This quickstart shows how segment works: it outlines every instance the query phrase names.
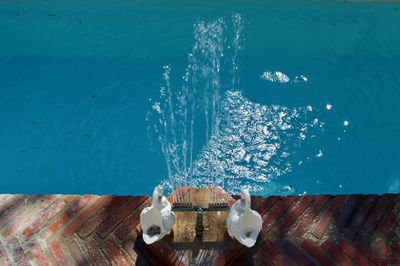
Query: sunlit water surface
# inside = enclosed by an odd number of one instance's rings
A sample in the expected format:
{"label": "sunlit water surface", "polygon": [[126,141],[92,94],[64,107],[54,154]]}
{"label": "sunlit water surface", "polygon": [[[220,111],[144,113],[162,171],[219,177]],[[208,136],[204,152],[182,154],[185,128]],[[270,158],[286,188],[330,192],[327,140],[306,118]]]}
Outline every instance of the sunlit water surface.
{"label": "sunlit water surface", "polygon": [[[188,81],[196,81],[198,93],[206,87],[212,92],[218,90],[218,97],[211,93],[208,108],[199,108],[204,99],[197,98],[195,134],[188,139],[184,157],[181,152],[171,159],[187,158],[172,171],[185,174],[177,177],[177,184],[205,185],[218,183],[234,194],[243,186],[249,186],[254,193],[265,195],[273,194],[370,193],[400,192],[400,3],[347,2],[238,2],[232,3],[198,2],[93,1],[85,3],[74,1],[12,1],[0,3],[0,193],[56,193],[149,194],[156,184],[170,185],[168,166],[158,138],[163,134],[154,132],[155,118],[162,105],[162,88],[169,88],[176,97],[185,88],[185,74],[193,63],[190,56],[196,46],[196,26],[222,23],[219,39],[212,41],[221,45],[210,58],[220,58],[220,73],[214,65],[194,80],[193,75],[214,61],[197,62],[200,67],[189,76]],[[240,44],[236,43],[235,17],[239,14],[241,19]],[[193,114],[188,98],[189,115]],[[170,83],[166,85],[166,72]],[[216,109],[212,113],[213,99]],[[193,84],[187,87],[190,92]]]}

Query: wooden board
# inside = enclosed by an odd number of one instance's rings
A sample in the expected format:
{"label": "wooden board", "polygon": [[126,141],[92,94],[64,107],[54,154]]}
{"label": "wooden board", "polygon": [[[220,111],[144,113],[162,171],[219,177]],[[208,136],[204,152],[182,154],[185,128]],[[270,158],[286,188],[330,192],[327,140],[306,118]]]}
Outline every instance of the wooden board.
{"label": "wooden board", "polygon": [[[240,246],[237,242],[229,237],[226,227],[226,218],[229,211],[203,211],[203,222],[204,230],[201,238],[195,236],[195,231],[197,211],[174,211],[176,218],[176,222],[170,235],[151,245],[143,245],[143,248],[157,256],[167,264],[171,265],[179,263],[183,265],[210,265],[222,258],[226,262],[238,256],[245,250],[245,246]],[[174,197],[174,193],[182,198],[191,199],[193,206],[198,206],[203,208],[207,208],[209,203],[221,200],[225,202],[230,206],[234,203],[234,199],[220,187],[208,188],[193,188],[184,187],[176,189],[168,198],[171,202]],[[226,252],[228,250],[233,252]]]}
{"label": "wooden board", "polygon": [[[204,231],[201,240],[203,242],[222,242],[227,233],[226,228],[226,218],[228,214],[228,211],[212,211],[208,212],[203,212],[203,221]],[[173,236],[172,243],[194,243],[196,236],[195,228],[196,224],[197,212],[193,211],[175,211],[176,218],[176,222],[173,228]],[[203,208],[207,208],[209,203],[213,201],[213,194],[209,188],[190,188],[187,193],[191,193],[191,197],[193,206],[198,206]]]}

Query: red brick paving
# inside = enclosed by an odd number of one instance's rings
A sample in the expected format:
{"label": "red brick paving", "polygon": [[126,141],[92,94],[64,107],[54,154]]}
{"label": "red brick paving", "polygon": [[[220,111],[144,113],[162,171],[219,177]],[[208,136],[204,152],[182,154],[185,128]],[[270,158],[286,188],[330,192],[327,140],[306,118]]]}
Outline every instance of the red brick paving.
{"label": "red brick paving", "polygon": [[306,239],[301,242],[301,247],[307,252],[309,256],[313,258],[315,262],[319,263],[321,265],[335,265],[335,264],[329,256],[316,244],[312,241],[308,239]]}
{"label": "red brick paving", "polygon": [[261,243],[257,253],[263,252],[266,256],[268,258],[264,258],[264,260],[273,263],[271,264],[284,265],[288,265],[291,263],[290,262],[285,255],[282,250],[281,250],[277,248],[268,240],[267,240],[262,243]]}
{"label": "red brick paving", "polygon": [[320,238],[323,236],[328,228],[332,223],[341,207],[343,207],[346,199],[346,195],[340,195],[335,197],[334,197],[327,210],[322,212],[321,211],[321,216],[317,222],[312,233],[315,237]]}
{"label": "red brick paving", "polygon": [[97,230],[98,235],[103,238],[104,238],[115,229],[117,225],[121,222],[127,217],[128,217],[130,213],[136,210],[146,199],[146,197],[132,197],[127,203],[126,205],[125,205],[114,215],[109,216],[104,222]]}
{"label": "red brick paving", "polygon": [[341,250],[345,252],[347,256],[348,256],[361,265],[373,265],[373,263],[360,253],[357,250],[352,244],[344,240],[340,240],[337,245]]}
{"label": "red brick paving", "polygon": [[[386,194],[388,195],[363,195],[276,197],[263,198],[256,196],[252,198],[252,207],[261,213],[264,222],[262,234],[258,243],[234,260],[237,243],[233,242],[224,248],[215,265],[231,264],[236,265],[358,265],[400,265],[400,195]],[[151,202],[148,197],[49,195],[5,195],[0,195],[0,265],[153,265],[167,263],[146,252],[145,246],[137,229],[140,211]],[[159,247],[166,256],[176,258],[179,251]],[[188,262],[175,261],[175,264],[184,264]]]}
{"label": "red brick paving", "polygon": [[356,263],[333,241],[331,239],[327,239],[320,245],[325,252],[334,260],[340,265],[349,266],[353,265]]}
{"label": "red brick paving", "polygon": [[31,254],[29,255],[35,260],[38,265],[44,266],[48,266],[52,264],[50,259],[40,244],[36,239],[33,239],[28,242],[27,243],[26,245],[29,250],[25,253]]}
{"label": "red brick paving", "polygon": [[100,225],[111,215],[112,215],[122,207],[129,198],[130,197],[119,197],[106,196],[99,198],[96,203],[91,206],[99,204],[99,205],[103,205],[103,208],[94,215],[91,216],[90,219],[82,219],[84,225],[79,228],[78,234],[83,238],[87,237]]}

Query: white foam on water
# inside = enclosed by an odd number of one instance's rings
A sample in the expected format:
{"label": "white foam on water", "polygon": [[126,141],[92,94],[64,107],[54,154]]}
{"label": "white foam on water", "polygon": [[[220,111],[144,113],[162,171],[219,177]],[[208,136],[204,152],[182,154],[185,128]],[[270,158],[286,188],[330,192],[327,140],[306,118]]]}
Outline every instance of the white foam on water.
{"label": "white foam on water", "polygon": [[267,71],[260,76],[261,80],[262,79],[273,82],[286,83],[290,81],[290,78],[285,74],[279,71],[273,71],[275,72]]}
{"label": "white foam on water", "polygon": [[[275,82],[282,83],[287,83],[291,81],[291,78],[286,74],[280,71],[265,71],[260,77],[261,79],[275,83]],[[293,83],[303,83],[308,81],[308,78],[304,75],[296,75],[292,80]]]}
{"label": "white foam on water", "polygon": [[319,130],[320,122],[314,120],[307,117],[310,112],[308,108],[289,108],[284,106],[274,105],[268,106],[253,102],[244,97],[240,91],[228,91],[223,101],[220,122],[220,126],[194,162],[192,185],[211,184],[210,176],[217,176],[218,185],[224,186],[229,193],[238,193],[244,184],[252,191],[266,190],[269,182],[284,174],[291,172],[294,167],[291,160],[291,154],[300,148],[301,142],[305,139],[304,135],[309,134],[315,130]]}

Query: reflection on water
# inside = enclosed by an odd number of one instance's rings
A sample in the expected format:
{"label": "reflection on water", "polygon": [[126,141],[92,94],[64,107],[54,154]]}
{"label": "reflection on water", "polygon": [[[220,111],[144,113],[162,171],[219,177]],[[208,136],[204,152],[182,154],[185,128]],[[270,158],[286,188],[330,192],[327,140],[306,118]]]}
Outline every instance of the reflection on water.
{"label": "reflection on water", "polygon": [[272,180],[291,171],[294,167],[292,162],[291,155],[297,152],[304,140],[323,128],[323,123],[313,116],[312,111],[307,107],[291,108],[276,105],[266,106],[252,102],[244,97],[239,91],[228,91],[222,102],[223,107],[220,116],[220,126],[204,147],[194,164],[193,178],[190,184],[195,186],[214,183],[209,177],[215,175],[218,185],[225,187],[229,193],[239,193],[241,186],[247,186],[253,191],[258,191],[266,189],[268,183]]}

